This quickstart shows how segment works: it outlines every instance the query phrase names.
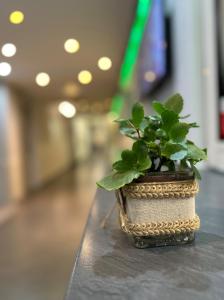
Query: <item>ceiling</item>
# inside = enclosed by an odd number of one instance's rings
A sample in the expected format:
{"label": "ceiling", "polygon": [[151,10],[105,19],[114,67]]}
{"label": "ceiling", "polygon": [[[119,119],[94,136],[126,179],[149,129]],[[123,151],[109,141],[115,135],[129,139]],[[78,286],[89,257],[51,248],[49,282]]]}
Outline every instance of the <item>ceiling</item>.
{"label": "ceiling", "polygon": [[[17,48],[17,52],[15,56],[10,58],[5,58],[0,53],[0,61],[5,61],[10,63],[12,67],[12,73],[5,79],[7,83],[13,84],[34,97],[38,99],[60,100],[63,96],[62,89],[67,82],[73,81],[81,87],[79,98],[83,98],[99,100],[111,97],[116,91],[120,68],[124,53],[126,47],[130,29],[134,16],[136,4],[136,0],[40,0],[36,1],[24,0],[17,1],[11,0],[1,0],[0,5],[0,48],[4,44],[8,42],[14,43]],[[69,38],[76,38],[80,43],[80,50],[74,54],[69,54],[64,51],[64,42]],[[91,71],[93,75],[93,80],[91,84],[87,85],[79,85],[77,78],[78,72],[84,69]],[[15,10],[20,10],[25,14],[25,19],[23,23],[19,25],[13,25],[9,23],[8,18],[9,14]],[[52,79],[48,87],[40,87],[35,84],[35,75],[40,72],[47,72]],[[112,59],[113,65],[111,69],[107,71],[100,71],[97,66],[97,60],[102,56],[107,56]]]}

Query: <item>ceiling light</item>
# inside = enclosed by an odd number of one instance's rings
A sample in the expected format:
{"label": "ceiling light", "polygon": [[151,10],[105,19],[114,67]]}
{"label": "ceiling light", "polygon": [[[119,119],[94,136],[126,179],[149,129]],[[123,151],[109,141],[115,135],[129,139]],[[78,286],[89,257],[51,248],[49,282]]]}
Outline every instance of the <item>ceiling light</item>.
{"label": "ceiling light", "polygon": [[80,86],[79,86],[73,82],[67,82],[64,86],[62,91],[64,96],[69,97],[74,97],[78,95],[79,95],[80,91]]}
{"label": "ceiling light", "polygon": [[85,84],[89,84],[92,80],[92,75],[89,71],[85,70],[81,71],[80,71],[78,75],[78,79],[80,83]]}
{"label": "ceiling light", "polygon": [[64,48],[66,52],[70,53],[74,53],[78,51],[80,47],[80,46],[79,42],[75,39],[68,39],[64,44]]}
{"label": "ceiling light", "polygon": [[4,76],[4,77],[9,75],[11,72],[11,66],[10,64],[5,62],[1,62],[0,65],[0,76]]}
{"label": "ceiling light", "polygon": [[64,117],[69,118],[73,118],[76,113],[76,109],[74,105],[67,101],[64,101],[60,103],[58,107],[58,110]]}
{"label": "ceiling light", "polygon": [[9,17],[9,19],[12,24],[21,24],[24,20],[24,14],[20,11],[15,11],[11,13]]}
{"label": "ceiling light", "polygon": [[104,70],[109,70],[111,68],[112,64],[112,62],[110,58],[106,57],[101,57],[98,61],[98,66],[100,69],[106,71]]}
{"label": "ceiling light", "polygon": [[16,51],[16,46],[14,44],[10,43],[7,43],[3,45],[1,50],[2,54],[3,55],[7,57],[11,57],[15,55]]}
{"label": "ceiling light", "polygon": [[156,74],[152,71],[147,71],[144,75],[144,77],[145,81],[150,82],[154,82],[156,79]]}
{"label": "ceiling light", "polygon": [[50,78],[48,74],[43,72],[38,74],[37,73],[36,80],[37,85],[42,86],[40,87],[44,87],[47,86],[50,82]]}

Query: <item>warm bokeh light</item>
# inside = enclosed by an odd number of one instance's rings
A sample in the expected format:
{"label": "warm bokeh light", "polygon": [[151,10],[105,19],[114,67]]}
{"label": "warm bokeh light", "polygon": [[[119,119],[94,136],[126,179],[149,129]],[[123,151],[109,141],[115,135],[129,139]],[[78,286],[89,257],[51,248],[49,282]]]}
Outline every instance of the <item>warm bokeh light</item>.
{"label": "warm bokeh light", "polygon": [[68,118],[72,118],[76,114],[76,110],[75,106],[71,103],[67,101],[63,101],[59,104],[58,109],[58,110],[64,117]]}
{"label": "warm bokeh light", "polygon": [[79,87],[76,83],[72,82],[67,82],[64,86],[62,92],[65,97],[70,97],[68,98],[78,96],[80,92],[80,85]]}
{"label": "warm bokeh light", "polygon": [[78,51],[80,47],[80,46],[79,42],[75,39],[68,39],[64,44],[64,48],[66,52],[70,53],[74,53]]}
{"label": "warm bokeh light", "polygon": [[43,72],[38,74],[37,73],[36,80],[37,85],[42,86],[40,87],[44,87],[47,86],[50,82],[50,76],[46,73]]}
{"label": "warm bokeh light", "polygon": [[4,76],[4,77],[9,75],[11,72],[11,65],[9,63],[5,62],[1,62],[0,65],[0,76]]}
{"label": "warm bokeh light", "polygon": [[152,82],[156,80],[156,74],[152,71],[147,71],[144,75],[144,77],[145,81],[150,82]]}
{"label": "warm bokeh light", "polygon": [[92,80],[92,74],[88,71],[86,70],[81,71],[78,75],[78,79],[81,84],[89,84]]}
{"label": "warm bokeh light", "polygon": [[110,69],[112,65],[112,62],[110,58],[106,57],[101,57],[98,61],[98,66],[100,69],[105,71]]}
{"label": "warm bokeh light", "polygon": [[20,11],[15,11],[11,13],[9,17],[9,19],[12,24],[21,24],[24,20],[24,14]]}
{"label": "warm bokeh light", "polygon": [[16,46],[14,44],[10,43],[7,43],[3,45],[1,50],[2,54],[3,55],[7,57],[11,57],[15,55],[16,53]]}

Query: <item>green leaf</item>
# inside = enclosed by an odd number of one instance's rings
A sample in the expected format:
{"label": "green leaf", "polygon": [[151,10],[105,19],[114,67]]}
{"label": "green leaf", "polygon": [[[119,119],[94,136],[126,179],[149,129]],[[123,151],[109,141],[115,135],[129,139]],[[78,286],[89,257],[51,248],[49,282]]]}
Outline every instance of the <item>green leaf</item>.
{"label": "green leaf", "polygon": [[139,127],[139,128],[143,133],[145,129],[147,126],[148,128],[149,123],[149,119],[148,121],[145,117],[140,124]]}
{"label": "green leaf", "polygon": [[113,169],[119,172],[129,171],[128,170],[130,169],[130,165],[129,163],[122,160],[118,160],[120,161],[116,161],[112,166]]}
{"label": "green leaf", "polygon": [[184,159],[180,161],[180,166],[181,170],[185,170],[190,168],[189,167],[187,163],[187,161],[188,160]]}
{"label": "green leaf", "polygon": [[137,164],[137,154],[131,150],[124,150],[121,154],[121,158],[123,159],[116,162],[112,165],[113,169],[118,170],[116,171],[122,172],[127,171],[131,169],[135,169]]}
{"label": "green leaf", "polygon": [[179,119],[185,119],[191,116],[192,115],[188,114],[184,116],[179,116]]}
{"label": "green leaf", "polygon": [[156,135],[155,131],[150,128],[150,126],[149,126],[145,128],[144,133],[144,137],[145,137],[147,141],[154,141],[156,139]]}
{"label": "green leaf", "polygon": [[152,163],[148,153],[148,148],[144,141],[139,140],[135,142],[132,147],[132,151],[133,151],[136,153],[137,157],[137,165],[138,165],[137,169],[140,171],[142,171],[150,168]]}
{"label": "green leaf", "polygon": [[177,123],[171,128],[170,133],[170,138],[175,142],[181,142],[185,140],[185,138],[189,131],[189,127],[187,123]]}
{"label": "green leaf", "polygon": [[156,137],[160,139],[162,139],[167,138],[167,134],[166,134],[165,130],[164,130],[160,128],[156,130]]}
{"label": "green leaf", "polygon": [[187,140],[187,144],[189,144],[194,145],[194,144],[191,140]]}
{"label": "green leaf", "polygon": [[188,153],[187,158],[188,156],[188,159],[197,161],[206,160],[207,158],[207,156],[206,151],[198,147],[194,144],[191,142],[192,143],[187,143]]}
{"label": "green leaf", "polygon": [[157,130],[161,125],[161,116],[157,115],[159,116],[146,116],[145,119],[147,119],[149,124],[149,127],[154,130]]}
{"label": "green leaf", "polygon": [[163,128],[168,134],[172,126],[178,122],[178,116],[175,112],[167,110],[165,110],[161,115],[163,124],[162,126],[162,130]]}
{"label": "green leaf", "polygon": [[196,178],[197,179],[201,180],[201,176],[200,173],[193,163],[194,162],[190,161],[191,167],[194,174]]}
{"label": "green leaf", "polygon": [[139,159],[139,164],[138,169],[139,171],[143,171],[149,169],[151,167],[152,163],[152,162],[149,156],[145,156],[147,157],[141,157],[140,161]]}
{"label": "green leaf", "polygon": [[152,106],[155,112],[156,111],[160,116],[161,114],[165,109],[164,105],[157,101],[153,101]]}
{"label": "green leaf", "polygon": [[132,151],[134,151],[138,156],[143,155],[146,153],[148,153],[148,151],[147,146],[145,142],[141,140],[139,140],[135,142],[132,147]]}
{"label": "green leaf", "polygon": [[135,179],[142,175],[143,175],[143,173],[139,171],[135,170],[128,170],[130,171],[123,172],[119,173],[121,172],[114,173],[108,176],[97,182],[97,185],[100,187],[105,189],[109,191],[118,189],[131,182]]}
{"label": "green leaf", "polygon": [[119,123],[119,129],[121,134],[131,138],[133,139],[137,139],[136,130],[137,129],[133,128],[134,127],[130,125],[132,125],[130,121],[131,120],[125,119],[119,119],[121,120],[116,120],[117,123]]}
{"label": "green leaf", "polygon": [[149,142],[147,143],[148,147],[150,153],[151,151],[151,154],[158,156],[160,156],[160,146],[154,142]]}
{"label": "green leaf", "polygon": [[128,127],[130,127],[130,121],[127,119],[117,119],[119,120],[115,120],[114,122],[119,124],[119,128]]}
{"label": "green leaf", "polygon": [[200,126],[195,122],[191,123],[188,123],[189,127],[194,128],[199,128]]}
{"label": "green leaf", "polygon": [[153,122],[156,121],[161,121],[161,117],[157,115],[154,115],[150,116],[146,116],[145,118]]}
{"label": "green leaf", "polygon": [[186,157],[187,153],[187,151],[186,150],[182,150],[180,151],[175,153],[170,156],[170,159],[174,161],[180,160]]}
{"label": "green leaf", "polygon": [[205,149],[202,149],[206,155],[207,158],[207,148],[203,148]]}
{"label": "green leaf", "polygon": [[143,106],[139,103],[138,103],[134,104],[134,105],[132,109],[132,121],[133,125],[137,128],[139,128],[140,124],[142,121],[144,117],[144,110]]}
{"label": "green leaf", "polygon": [[183,159],[184,158],[187,156],[187,151],[185,147],[184,146],[180,144],[167,142],[163,148],[162,151],[162,155],[168,158],[169,158],[174,161]]}
{"label": "green leaf", "polygon": [[174,95],[169,98],[168,99],[165,104],[165,107],[169,110],[173,111],[177,114],[178,114],[182,111],[183,107],[183,99],[181,95],[180,94],[176,94]]}
{"label": "green leaf", "polygon": [[127,162],[131,164],[132,165],[136,163],[137,161],[137,156],[135,152],[131,150],[124,150],[121,154],[121,156],[122,160]]}
{"label": "green leaf", "polygon": [[113,122],[121,124],[122,123],[128,124],[127,123],[130,121],[127,119],[117,119],[113,121]]}
{"label": "green leaf", "polygon": [[136,130],[133,128],[121,127],[123,128],[120,128],[121,135],[122,134],[126,136],[136,140],[137,138],[136,134]]}

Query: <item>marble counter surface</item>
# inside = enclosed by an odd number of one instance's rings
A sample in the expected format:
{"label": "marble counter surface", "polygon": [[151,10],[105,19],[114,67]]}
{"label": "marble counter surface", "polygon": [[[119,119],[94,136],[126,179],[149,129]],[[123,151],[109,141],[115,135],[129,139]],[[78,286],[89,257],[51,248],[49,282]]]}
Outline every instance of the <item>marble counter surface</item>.
{"label": "marble counter surface", "polygon": [[224,299],[224,175],[211,172],[204,172],[202,181],[200,185],[201,191],[197,198],[197,212],[201,218],[201,228],[196,237],[196,242],[192,245],[147,249],[137,249],[133,247],[127,236],[120,231],[118,224],[118,216],[115,210],[105,229],[100,228],[100,222],[111,207],[115,199],[114,194],[98,190],[89,218],[71,278],[65,300],[82,300],[87,299],[96,300],[111,299],[116,300],[121,299],[138,300],[189,300]]}

